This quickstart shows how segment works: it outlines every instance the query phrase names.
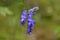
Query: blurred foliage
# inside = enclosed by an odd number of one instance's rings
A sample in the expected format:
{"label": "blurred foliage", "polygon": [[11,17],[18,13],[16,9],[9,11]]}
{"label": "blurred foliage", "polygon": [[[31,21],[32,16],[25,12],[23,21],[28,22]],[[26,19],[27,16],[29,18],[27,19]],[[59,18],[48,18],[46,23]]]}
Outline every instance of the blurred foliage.
{"label": "blurred foliage", "polygon": [[[26,34],[26,25],[21,27],[20,26],[20,17],[23,10],[28,9],[29,9],[35,6],[39,6],[40,7],[40,11],[39,9],[36,13],[35,11],[35,16],[32,18],[37,21],[36,22],[35,28],[39,29],[37,28],[39,28],[44,30],[45,28],[49,29],[51,27],[50,31],[52,28],[53,27],[53,28],[55,35],[56,39],[60,40],[57,38],[60,38],[60,0],[25,0],[27,1],[23,0],[0,0],[0,40],[26,40],[27,39]],[[54,26],[52,26],[53,24]]]}
{"label": "blurred foliage", "polygon": [[0,14],[4,16],[6,16],[7,13],[9,15],[14,14],[6,7],[0,7]]}

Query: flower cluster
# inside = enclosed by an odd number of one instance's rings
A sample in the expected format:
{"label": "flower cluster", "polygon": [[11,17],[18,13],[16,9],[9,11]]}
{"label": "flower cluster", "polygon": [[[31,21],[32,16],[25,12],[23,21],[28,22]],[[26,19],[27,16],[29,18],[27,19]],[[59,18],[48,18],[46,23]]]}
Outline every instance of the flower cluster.
{"label": "flower cluster", "polygon": [[28,22],[27,33],[30,34],[31,34],[32,31],[36,22],[35,20],[32,20]]}
{"label": "flower cluster", "polygon": [[36,23],[36,21],[34,20],[32,20],[33,15],[34,17],[34,12],[40,9],[37,7],[35,7],[29,10],[28,11],[28,22],[27,33],[30,34],[31,34],[32,30],[33,30],[34,26]]}
{"label": "flower cluster", "polygon": [[32,19],[32,18],[34,14],[32,10],[29,10],[28,13],[28,22],[27,33],[30,34],[31,34],[32,31],[34,27],[34,24],[37,22],[33,20]]}
{"label": "flower cluster", "polygon": [[[36,21],[34,20],[32,20],[33,15],[34,17],[34,12],[40,9],[37,7],[35,7],[31,9],[27,11],[28,10],[25,10],[22,12],[20,24],[22,24],[22,25],[26,23],[26,19],[28,19],[28,21],[27,32],[29,35],[31,33],[33,29],[35,24],[36,24]],[[28,13],[28,18],[26,16]]]}
{"label": "flower cluster", "polygon": [[27,10],[24,10],[22,13],[21,17],[20,24],[23,25],[27,22],[26,21],[27,16],[26,18],[27,12]]}

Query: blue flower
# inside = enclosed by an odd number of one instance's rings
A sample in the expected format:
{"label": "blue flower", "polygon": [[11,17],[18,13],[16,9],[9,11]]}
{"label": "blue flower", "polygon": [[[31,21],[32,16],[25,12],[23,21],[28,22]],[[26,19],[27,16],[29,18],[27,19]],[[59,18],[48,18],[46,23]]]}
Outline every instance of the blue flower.
{"label": "blue flower", "polygon": [[21,19],[20,22],[21,25],[24,25],[26,23],[26,19]]}
{"label": "blue flower", "polygon": [[34,26],[36,23],[36,21],[34,20],[32,20],[28,22],[27,33],[30,34],[31,34],[32,30],[33,30]]}
{"label": "blue flower", "polygon": [[26,18],[27,12],[27,10],[24,10],[22,13],[21,17],[20,24],[23,25],[27,22],[26,21],[27,16]]}
{"label": "blue flower", "polygon": [[32,31],[36,22],[35,20],[32,20],[32,18],[34,15],[33,9],[30,9],[28,12],[28,23],[27,32],[29,35]]}
{"label": "blue flower", "polygon": [[27,14],[27,10],[23,10],[22,15],[26,16]]}
{"label": "blue flower", "polygon": [[27,10],[24,10],[22,13],[21,18],[22,20],[22,18],[26,18],[27,12]]}
{"label": "blue flower", "polygon": [[34,13],[30,11],[28,11],[28,21],[32,20],[32,18],[34,15]]}
{"label": "blue flower", "polygon": [[33,15],[29,14],[31,15],[28,15],[28,21],[32,20]]}
{"label": "blue flower", "polygon": [[[34,12],[38,10],[39,10],[39,6],[38,8],[37,6],[33,8],[27,11],[28,10],[24,10],[22,13],[21,17],[20,24],[23,25],[27,22],[25,21],[28,21],[27,29],[27,33],[30,34],[31,34],[32,30],[33,30],[34,26],[36,23],[36,21],[34,20],[32,20],[33,15],[34,17]],[[26,14],[27,15],[28,12],[28,18],[27,18]],[[26,20],[27,19],[29,20]]]}

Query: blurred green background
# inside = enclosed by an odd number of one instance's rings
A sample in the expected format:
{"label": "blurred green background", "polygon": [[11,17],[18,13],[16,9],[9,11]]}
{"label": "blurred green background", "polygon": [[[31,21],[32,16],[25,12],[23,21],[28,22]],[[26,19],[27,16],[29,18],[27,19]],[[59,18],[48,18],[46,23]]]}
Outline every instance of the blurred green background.
{"label": "blurred green background", "polygon": [[[60,0],[0,0],[0,40],[60,40]],[[25,25],[21,27],[20,24],[20,17],[22,13],[22,11],[26,9],[26,10],[31,8],[35,6],[39,6],[40,9],[36,12],[35,11],[35,15],[34,15],[33,19],[36,20],[36,24],[31,35],[28,35],[26,34],[27,24],[26,22],[26,25]]]}

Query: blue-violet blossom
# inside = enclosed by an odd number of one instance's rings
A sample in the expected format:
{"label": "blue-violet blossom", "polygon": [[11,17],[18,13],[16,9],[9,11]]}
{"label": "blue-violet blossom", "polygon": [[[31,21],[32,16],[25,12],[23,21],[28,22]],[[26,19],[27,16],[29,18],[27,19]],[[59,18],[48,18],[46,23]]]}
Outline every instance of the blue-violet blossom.
{"label": "blue-violet blossom", "polygon": [[32,20],[32,18],[34,14],[32,10],[30,11],[28,11],[28,23],[27,32],[29,35],[32,31],[36,22],[35,20]]}
{"label": "blue-violet blossom", "polygon": [[30,34],[31,34],[32,31],[36,22],[35,20],[32,20],[28,22],[27,33]]}
{"label": "blue-violet blossom", "polygon": [[26,21],[27,16],[26,18],[27,12],[27,10],[24,10],[22,13],[21,17],[20,24],[23,25],[27,22]]}

